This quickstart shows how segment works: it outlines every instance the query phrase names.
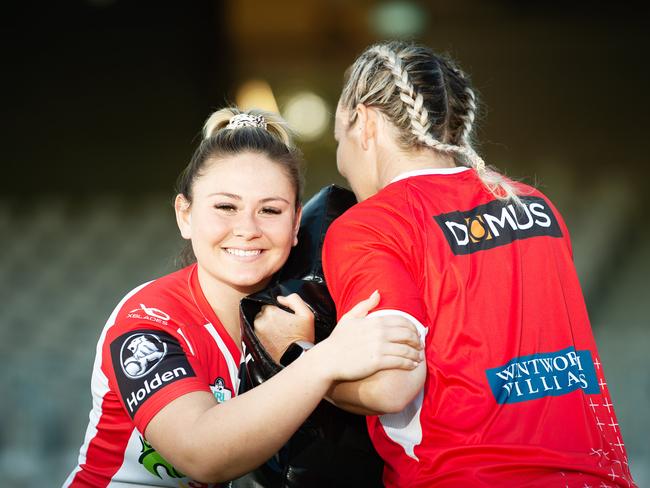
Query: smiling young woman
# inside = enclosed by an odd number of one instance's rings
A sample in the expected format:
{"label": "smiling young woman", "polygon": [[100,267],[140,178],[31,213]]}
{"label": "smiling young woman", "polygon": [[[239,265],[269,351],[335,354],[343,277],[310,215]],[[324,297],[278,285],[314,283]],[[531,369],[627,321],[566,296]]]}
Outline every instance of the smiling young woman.
{"label": "smiling young woman", "polygon": [[[256,292],[265,287],[275,272],[284,264],[293,245],[297,242],[296,237],[300,220],[300,207],[296,206],[296,191],[281,166],[272,162],[266,155],[246,152],[222,158],[218,163],[208,166],[193,186],[191,205],[186,196],[178,194],[175,204],[178,224],[183,238],[191,240],[192,248],[197,260],[197,272],[199,282],[213,308],[237,311],[236,305],[242,296]],[[225,325],[232,337],[239,337],[239,315],[223,311]],[[224,294],[234,298],[226,304],[223,299]]]}
{"label": "smiling young woman", "polygon": [[[210,486],[245,474],[270,458],[300,426],[336,381],[361,379],[386,368],[414,369],[423,358],[415,326],[403,318],[364,318],[379,301],[375,292],[339,321],[341,327],[267,382],[241,395],[237,395],[242,356],[238,305],[242,297],[265,287],[286,260],[296,238],[301,215],[300,198],[301,189],[300,156],[292,144],[283,122],[276,115],[260,112],[241,113],[235,109],[222,109],[207,119],[203,139],[180,178],[174,207],[181,235],[191,242],[187,265],[180,270],[135,288],[118,304],[100,336],[92,377],[93,407],[78,465],[63,485],[76,487],[135,486]],[[308,308],[293,297],[283,301],[304,321],[314,321]]]}

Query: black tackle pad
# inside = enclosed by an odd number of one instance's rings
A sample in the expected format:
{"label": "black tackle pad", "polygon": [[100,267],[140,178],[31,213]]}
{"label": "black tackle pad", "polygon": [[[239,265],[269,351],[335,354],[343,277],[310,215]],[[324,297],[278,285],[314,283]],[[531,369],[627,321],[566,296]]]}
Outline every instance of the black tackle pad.
{"label": "black tackle pad", "polygon": [[[365,418],[341,410],[323,400],[299,429],[273,458],[256,470],[230,483],[233,488],[260,488],[381,487],[383,463],[373,448],[367,432]],[[277,297],[297,293],[315,313],[315,341],[319,342],[328,337],[336,324],[336,309],[325,283],[322,267],[322,247],[327,229],[334,220],[357,202],[353,192],[331,184],[323,188],[305,204],[298,236],[298,245],[293,248],[287,261],[278,273],[272,285],[262,291],[244,298],[240,305],[243,339],[246,349],[247,361],[243,372],[240,394],[259,385],[281,370],[282,366],[274,362],[255,335],[254,318],[265,303],[283,308],[277,301]]]}

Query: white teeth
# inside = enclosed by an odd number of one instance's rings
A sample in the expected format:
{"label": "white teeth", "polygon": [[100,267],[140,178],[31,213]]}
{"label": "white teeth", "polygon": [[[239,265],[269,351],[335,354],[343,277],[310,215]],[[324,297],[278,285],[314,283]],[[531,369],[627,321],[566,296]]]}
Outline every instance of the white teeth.
{"label": "white teeth", "polygon": [[226,251],[230,254],[237,256],[242,256],[242,257],[259,255],[261,252],[261,250],[246,250],[231,248],[226,248]]}

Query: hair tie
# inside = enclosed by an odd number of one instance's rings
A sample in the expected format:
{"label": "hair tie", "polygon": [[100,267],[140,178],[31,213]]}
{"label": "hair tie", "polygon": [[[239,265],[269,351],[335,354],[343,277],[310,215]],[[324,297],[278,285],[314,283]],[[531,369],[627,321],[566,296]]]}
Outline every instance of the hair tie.
{"label": "hair tie", "polygon": [[246,113],[242,113],[234,116],[230,119],[228,124],[224,129],[237,129],[245,127],[252,127],[266,129],[268,124],[262,115],[251,115]]}

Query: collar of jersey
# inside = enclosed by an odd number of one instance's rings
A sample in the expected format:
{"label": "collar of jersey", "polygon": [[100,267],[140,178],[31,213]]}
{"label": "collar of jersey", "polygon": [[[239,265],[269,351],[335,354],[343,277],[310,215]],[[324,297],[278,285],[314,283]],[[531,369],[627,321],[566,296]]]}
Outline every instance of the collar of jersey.
{"label": "collar of jersey", "polygon": [[393,183],[410,177],[426,175],[447,175],[460,173],[471,169],[467,167],[459,166],[458,167],[448,168],[432,168],[417,170],[410,171],[402,173],[396,176],[390,183]]}
{"label": "collar of jersey", "polygon": [[213,325],[221,338],[227,346],[233,358],[240,358],[241,352],[221,321],[212,308],[204,294],[198,279],[198,264],[194,263],[191,268],[188,278],[188,287],[192,298],[196,307],[207,323]]}

